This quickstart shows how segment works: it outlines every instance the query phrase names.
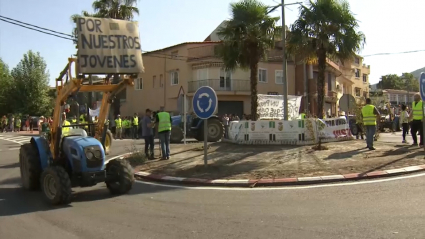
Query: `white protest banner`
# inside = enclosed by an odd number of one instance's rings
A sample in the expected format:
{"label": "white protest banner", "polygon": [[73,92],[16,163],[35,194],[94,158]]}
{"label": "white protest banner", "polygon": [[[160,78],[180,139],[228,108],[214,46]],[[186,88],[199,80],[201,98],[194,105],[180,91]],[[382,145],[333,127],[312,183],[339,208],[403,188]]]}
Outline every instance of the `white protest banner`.
{"label": "white protest banner", "polygon": [[[259,119],[283,119],[284,115],[283,114],[283,95],[270,95],[258,94],[258,109]],[[299,116],[299,112],[301,101],[302,96],[288,95],[288,118],[289,120],[293,119],[297,119]]]}
{"label": "white protest banner", "polygon": [[111,73],[128,74],[139,74],[144,72],[139,34],[138,23],[129,21],[101,18],[82,17],[77,19],[78,43],[78,60],[79,72],[85,74],[107,74]]}
{"label": "white protest banner", "polygon": [[343,138],[352,137],[351,131],[345,117],[340,117],[342,118],[319,119],[317,119],[317,126],[319,137],[323,139],[336,139]]}
{"label": "white protest banner", "polygon": [[95,110],[89,108],[89,115],[92,116],[99,116],[100,110],[100,108],[98,108]]}

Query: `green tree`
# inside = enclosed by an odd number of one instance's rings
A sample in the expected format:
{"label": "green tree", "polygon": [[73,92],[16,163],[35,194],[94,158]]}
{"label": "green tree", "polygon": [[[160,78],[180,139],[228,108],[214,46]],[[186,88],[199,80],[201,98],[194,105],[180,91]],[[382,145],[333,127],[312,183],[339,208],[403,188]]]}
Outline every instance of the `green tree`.
{"label": "green tree", "polygon": [[0,57],[0,117],[8,113],[12,113],[11,103],[13,100],[10,94],[11,93],[12,83],[12,78],[7,64],[4,63]]}
{"label": "green tree", "polygon": [[291,27],[287,40],[288,52],[303,59],[304,61],[317,60],[318,66],[317,92],[318,94],[318,117],[323,118],[324,111],[325,83],[325,77],[327,58],[331,58],[344,62],[347,60],[352,60],[356,53],[361,50],[365,42],[365,37],[362,32],[357,31],[358,23],[352,12],[347,1],[331,0],[310,0],[308,6],[301,6],[298,18]]}
{"label": "green tree", "polygon": [[395,74],[391,74],[382,76],[381,79],[377,85],[377,88],[382,90],[385,89],[406,90],[414,92],[418,92],[419,90],[419,81],[410,73],[404,73],[400,76],[399,76]]}
{"label": "green tree", "polygon": [[16,67],[12,70],[11,74],[13,78],[13,108],[20,113],[34,115],[45,115],[51,113],[51,104],[52,100],[49,96],[49,75],[45,61],[38,52],[36,53],[30,50],[23,57]]}
{"label": "green tree", "polygon": [[232,15],[231,19],[226,22],[225,26],[218,29],[218,35],[223,41],[217,48],[217,55],[222,58],[225,68],[230,71],[240,67],[246,69],[250,69],[251,107],[251,114],[252,120],[256,120],[258,116],[257,114],[258,100],[257,94],[258,72],[258,65],[261,59],[266,57],[267,51],[275,46],[275,38],[280,36],[282,28],[276,25],[280,17],[269,17],[269,7],[256,0],[244,0],[242,1],[230,4]]}

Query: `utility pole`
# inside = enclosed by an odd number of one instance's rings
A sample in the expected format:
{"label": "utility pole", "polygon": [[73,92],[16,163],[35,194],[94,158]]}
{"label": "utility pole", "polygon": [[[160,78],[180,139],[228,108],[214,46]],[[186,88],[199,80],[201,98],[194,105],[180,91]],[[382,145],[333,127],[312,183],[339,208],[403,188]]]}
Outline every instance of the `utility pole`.
{"label": "utility pole", "polygon": [[282,14],[282,49],[283,53],[282,60],[282,70],[283,96],[284,120],[287,121],[288,119],[288,90],[287,71],[287,67],[286,48],[286,34],[285,13],[285,6],[291,5],[302,4],[301,2],[298,2],[286,4],[285,5],[284,0],[281,0]]}
{"label": "utility pole", "polygon": [[288,119],[288,94],[287,73],[287,69],[286,48],[286,34],[285,13],[285,7],[284,0],[282,0],[282,49],[283,53],[282,58],[282,73],[283,93],[283,100],[284,120],[287,121]]}

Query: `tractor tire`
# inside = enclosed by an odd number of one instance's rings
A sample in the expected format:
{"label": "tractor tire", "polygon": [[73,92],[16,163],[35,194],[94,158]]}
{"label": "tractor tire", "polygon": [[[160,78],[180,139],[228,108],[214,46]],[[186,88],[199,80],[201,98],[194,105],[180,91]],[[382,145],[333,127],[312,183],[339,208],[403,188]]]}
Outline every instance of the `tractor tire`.
{"label": "tractor tire", "polygon": [[112,145],[112,141],[113,137],[111,131],[109,130],[107,130],[105,140],[105,154],[108,155],[110,154],[110,150]]}
{"label": "tractor tire", "polygon": [[71,181],[69,175],[63,167],[59,166],[51,166],[46,168],[42,174],[40,182],[43,193],[47,202],[53,205],[61,205],[59,204],[65,205],[70,203],[72,199],[72,190]]}
{"label": "tractor tire", "polygon": [[127,160],[123,159],[114,159],[109,162],[106,166],[106,171],[107,177],[106,184],[111,194],[115,195],[119,195],[124,194],[131,190],[133,184],[135,180],[134,177],[133,170],[130,164]]}
{"label": "tractor tire", "polygon": [[19,155],[20,171],[22,184],[25,189],[30,190],[35,190],[39,189],[40,185],[40,176],[42,172],[40,160],[37,150],[30,142],[21,146]]}
{"label": "tractor tire", "polygon": [[220,120],[215,118],[213,119],[208,119],[207,124],[208,122],[208,133],[207,138],[208,142],[217,142],[224,138],[224,126]]}
{"label": "tractor tire", "polygon": [[183,140],[184,136],[184,133],[182,129],[178,126],[173,126],[171,130],[170,141],[170,143],[179,143]]}
{"label": "tractor tire", "polygon": [[352,135],[357,136],[359,132],[358,131],[357,125],[353,124],[351,124],[350,126],[349,124],[350,130]]}

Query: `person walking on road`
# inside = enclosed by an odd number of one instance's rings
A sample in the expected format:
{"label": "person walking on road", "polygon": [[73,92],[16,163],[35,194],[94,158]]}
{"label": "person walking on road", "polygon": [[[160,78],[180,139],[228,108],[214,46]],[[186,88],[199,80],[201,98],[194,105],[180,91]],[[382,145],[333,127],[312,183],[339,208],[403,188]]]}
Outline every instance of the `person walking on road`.
{"label": "person walking on road", "polygon": [[402,130],[402,136],[403,140],[402,143],[407,143],[406,139],[406,135],[408,131],[409,115],[407,111],[406,110],[407,106],[403,104],[401,107],[402,110],[400,114],[400,122]]}
{"label": "person walking on road", "polygon": [[158,133],[158,137],[160,141],[162,154],[162,160],[169,159],[170,155],[170,140],[171,124],[172,120],[170,114],[167,112],[159,112],[156,116],[155,122]]}
{"label": "person walking on road", "polygon": [[153,128],[155,125],[151,118],[151,113],[152,113],[150,109],[146,109],[145,114],[145,115],[142,120],[142,137],[144,138],[145,142],[145,153],[146,157],[150,160],[154,160],[154,143]]}
{"label": "person walking on road", "polygon": [[410,120],[412,120],[411,127],[411,133],[413,141],[413,146],[418,146],[417,138],[417,134],[419,130],[420,140],[420,141],[419,145],[422,146],[423,144],[423,125],[422,127],[423,115],[422,110],[423,104],[423,100],[422,102],[421,97],[419,94],[415,94],[414,97],[414,101],[412,104],[412,113],[409,117]]}
{"label": "person walking on road", "polygon": [[377,122],[380,118],[380,114],[376,107],[375,106],[371,104],[371,99],[367,97],[366,101],[366,105],[362,107],[362,113],[363,123],[366,130],[366,136],[367,148],[370,150],[376,150],[373,146],[374,138],[376,131]]}

